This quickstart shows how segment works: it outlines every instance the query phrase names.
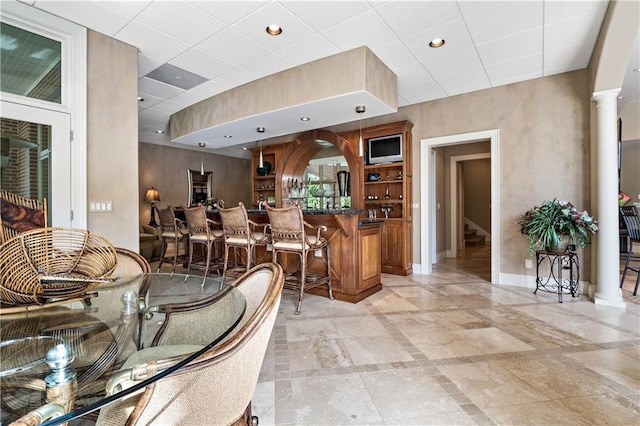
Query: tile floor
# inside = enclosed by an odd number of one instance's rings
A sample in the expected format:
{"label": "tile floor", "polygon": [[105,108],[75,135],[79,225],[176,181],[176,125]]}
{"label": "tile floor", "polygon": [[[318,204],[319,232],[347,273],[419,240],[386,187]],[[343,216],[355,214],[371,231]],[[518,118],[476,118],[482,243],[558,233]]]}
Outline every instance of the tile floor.
{"label": "tile floor", "polygon": [[462,258],[445,260],[435,265],[431,275],[413,275],[406,277],[383,274],[383,290],[357,304],[352,304],[310,295],[305,296],[301,316],[293,315],[297,295],[286,289],[253,400],[253,410],[262,425],[463,425],[482,424],[531,425],[593,425],[597,424],[640,425],[640,296],[631,296],[636,274],[631,274],[623,289],[627,310],[598,306],[585,298],[564,297],[564,304],[558,304],[556,294],[544,293],[532,294],[532,289],[493,285],[489,281],[489,247],[467,250]]}

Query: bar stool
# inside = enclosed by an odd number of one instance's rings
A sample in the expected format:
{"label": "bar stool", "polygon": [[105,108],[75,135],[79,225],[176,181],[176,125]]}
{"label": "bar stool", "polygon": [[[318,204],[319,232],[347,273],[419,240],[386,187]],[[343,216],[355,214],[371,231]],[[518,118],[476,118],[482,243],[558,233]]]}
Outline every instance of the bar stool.
{"label": "bar stool", "polygon": [[[284,287],[299,292],[298,303],[295,315],[300,315],[303,296],[306,290],[326,284],[329,292],[329,298],[333,301],[330,260],[330,247],[327,240],[321,236],[321,231],[327,231],[326,226],[322,225],[316,228],[304,221],[301,208],[297,206],[281,208],[271,208],[267,204],[266,208],[270,222],[273,256],[273,262],[277,263],[278,253],[289,253],[296,254],[299,260],[298,269],[295,273],[286,276]],[[321,274],[308,272],[309,263],[308,254],[318,251],[322,252],[321,259],[326,265],[326,274]],[[307,235],[305,228],[315,229],[315,235]]]}
{"label": "bar stool", "polygon": [[[636,297],[640,281],[640,256],[633,254],[634,243],[640,244],[640,217],[638,213],[638,209],[634,206],[620,206],[620,213],[628,233],[629,242],[627,258],[625,263],[625,267],[622,276],[620,284],[620,288],[622,288],[624,283],[625,278],[628,271],[633,271],[637,274],[633,295]],[[638,266],[630,266],[630,262],[638,262]]]}
{"label": "bar stool", "polygon": [[[266,246],[272,241],[267,231],[269,223],[259,224],[248,219],[247,211],[241,201],[238,206],[226,209],[222,208],[218,208],[223,228],[225,249],[222,278],[223,282],[226,276],[238,277],[254,266],[255,260],[255,246]],[[238,258],[237,249],[244,249],[246,252],[246,261],[244,267],[238,266]],[[234,248],[235,257],[235,264],[232,269],[228,269],[229,249]]]}
{"label": "bar stool", "polygon": [[[163,263],[171,263],[172,267],[171,273],[174,273],[178,262],[180,246],[180,243],[184,243],[188,251],[188,241],[189,233],[187,227],[186,222],[176,218],[175,213],[172,207],[168,206],[167,208],[158,210],[158,214],[160,223],[162,244],[162,248],[157,272],[159,272]],[[174,255],[170,258],[166,256],[167,249],[169,244],[173,244],[174,248]]]}
{"label": "bar stool", "polygon": [[[203,287],[211,265],[211,261],[215,253],[216,257],[218,252],[217,245],[224,241],[224,235],[222,229],[211,228],[221,224],[207,218],[205,209],[203,205],[198,205],[184,209],[189,235],[189,251],[188,272],[185,281],[191,273],[192,269],[199,269],[204,271],[204,275],[202,283]],[[193,262],[193,251],[196,244],[202,246],[204,257],[204,264]]]}

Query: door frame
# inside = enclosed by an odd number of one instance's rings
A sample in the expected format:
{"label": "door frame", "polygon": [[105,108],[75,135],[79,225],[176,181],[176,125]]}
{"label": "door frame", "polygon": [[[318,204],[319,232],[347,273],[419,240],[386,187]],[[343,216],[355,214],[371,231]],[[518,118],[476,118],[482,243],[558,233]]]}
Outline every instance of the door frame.
{"label": "door frame", "polygon": [[420,145],[421,183],[421,198],[422,202],[421,215],[421,273],[430,274],[437,255],[435,248],[436,234],[435,218],[436,212],[435,185],[436,173],[435,161],[431,159],[433,149],[439,147],[477,142],[490,141],[491,167],[491,281],[497,284],[500,271],[500,237],[501,233],[500,224],[500,162],[499,143],[500,133],[498,128],[490,130],[421,139]]}

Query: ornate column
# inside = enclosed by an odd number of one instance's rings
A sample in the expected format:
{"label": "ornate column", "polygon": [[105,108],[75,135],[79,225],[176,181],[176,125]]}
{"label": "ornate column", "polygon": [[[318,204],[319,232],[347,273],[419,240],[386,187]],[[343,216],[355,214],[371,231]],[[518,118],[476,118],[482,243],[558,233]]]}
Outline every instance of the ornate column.
{"label": "ornate column", "polygon": [[619,253],[618,194],[618,181],[617,131],[616,127],[617,115],[617,98],[620,88],[593,93],[593,99],[596,103],[597,123],[596,162],[597,218],[599,226],[599,231],[597,237],[597,267],[596,280],[597,290],[594,296],[595,303],[600,304],[625,308],[619,284],[620,277],[619,268],[620,257]]}

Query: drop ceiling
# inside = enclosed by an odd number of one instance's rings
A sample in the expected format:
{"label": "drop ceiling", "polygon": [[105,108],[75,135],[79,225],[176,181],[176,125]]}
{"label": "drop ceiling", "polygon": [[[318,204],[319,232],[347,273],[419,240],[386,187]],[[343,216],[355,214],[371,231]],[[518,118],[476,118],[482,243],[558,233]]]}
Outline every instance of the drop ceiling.
{"label": "drop ceiling", "polygon": [[[294,1],[282,0],[260,1],[81,1],[30,0],[35,7],[110,36],[139,48],[139,96],[145,100],[139,103],[139,140],[150,143],[169,144],[168,123],[170,115],[199,101],[255,80],[314,60],[365,45],[398,76],[398,107],[560,73],[587,68],[608,4],[603,0],[545,1]],[[152,78],[157,69],[169,72],[169,65],[201,77],[206,81],[187,90],[167,83],[167,73],[162,73],[165,83]],[[282,34],[276,37],[267,34],[264,27],[275,22],[283,28]],[[241,148],[243,144],[218,150],[223,155],[242,156]],[[445,38],[445,45],[437,49],[430,48],[427,43],[434,38]],[[314,129],[312,116],[308,128]]]}

